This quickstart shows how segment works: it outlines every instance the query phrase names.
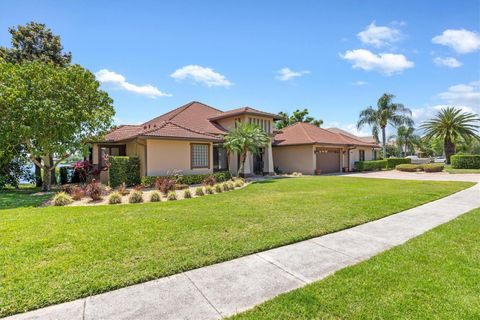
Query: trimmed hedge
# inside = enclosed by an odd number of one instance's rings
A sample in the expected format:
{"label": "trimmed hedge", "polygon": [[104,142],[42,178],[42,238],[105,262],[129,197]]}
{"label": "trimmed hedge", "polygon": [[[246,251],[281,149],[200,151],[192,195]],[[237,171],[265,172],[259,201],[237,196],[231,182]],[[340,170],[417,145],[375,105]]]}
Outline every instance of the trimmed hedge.
{"label": "trimmed hedge", "polygon": [[[223,171],[210,174],[196,174],[188,175],[173,177],[171,178],[175,179],[177,184],[183,184],[188,185],[197,184],[201,184],[203,180],[207,177],[211,176],[215,177],[217,182],[221,182],[229,180],[232,176],[229,171]],[[159,176],[143,176],[141,179],[141,183],[146,186],[154,186],[155,182]]]}
{"label": "trimmed hedge", "polygon": [[110,165],[108,173],[109,173],[109,185],[114,188],[124,183],[128,186],[138,185],[141,181],[140,176],[140,159],[136,156],[110,156],[109,159]]}
{"label": "trimmed hedge", "polygon": [[409,164],[400,164],[395,167],[396,169],[397,170],[407,172],[415,172],[423,170],[421,165]]}
{"label": "trimmed hedge", "polygon": [[411,164],[411,159],[409,158],[388,158],[386,159],[387,163],[387,169],[392,169],[396,168],[397,165],[404,164]]}
{"label": "trimmed hedge", "polygon": [[372,160],[368,161],[359,161],[355,162],[355,170],[359,171],[363,171],[380,170],[385,169],[387,166],[387,160]]}
{"label": "trimmed hedge", "polygon": [[423,164],[422,167],[423,171],[428,172],[441,172],[444,170],[444,166],[443,164],[439,164],[432,163],[430,164]]}
{"label": "trimmed hedge", "polygon": [[480,169],[480,155],[453,155],[452,157],[451,155],[451,160],[452,168],[459,169]]}

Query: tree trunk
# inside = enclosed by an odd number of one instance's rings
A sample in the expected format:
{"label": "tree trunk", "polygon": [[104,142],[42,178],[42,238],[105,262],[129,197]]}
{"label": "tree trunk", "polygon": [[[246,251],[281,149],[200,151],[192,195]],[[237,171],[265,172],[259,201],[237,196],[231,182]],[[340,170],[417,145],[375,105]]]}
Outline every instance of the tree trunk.
{"label": "tree trunk", "polygon": [[383,155],[383,159],[386,159],[387,156],[386,151],[386,136],[385,127],[383,127],[381,128],[382,132],[382,139]]}
{"label": "tree trunk", "polygon": [[455,154],[455,144],[447,138],[444,141],[444,149],[446,160],[446,164],[450,164],[450,160],[451,156]]}
{"label": "tree trunk", "polygon": [[[42,185],[42,172],[41,167],[36,164],[34,164],[35,166],[35,183],[36,187],[41,187]],[[37,158],[35,159],[39,162],[41,162],[41,158]]]}
{"label": "tree trunk", "polygon": [[51,172],[50,167],[45,167],[44,170],[44,177],[42,187],[42,191],[47,192],[51,190]]}
{"label": "tree trunk", "polygon": [[246,158],[246,152],[243,152],[240,156],[240,165],[237,172],[237,178],[240,177],[240,174],[244,167],[244,165]]}
{"label": "tree trunk", "polygon": [[[51,185],[55,185],[57,184],[56,177],[56,173],[54,168],[52,171],[51,169]],[[50,161],[49,167],[52,168],[53,168],[54,164],[54,160],[53,155],[49,155]]]}

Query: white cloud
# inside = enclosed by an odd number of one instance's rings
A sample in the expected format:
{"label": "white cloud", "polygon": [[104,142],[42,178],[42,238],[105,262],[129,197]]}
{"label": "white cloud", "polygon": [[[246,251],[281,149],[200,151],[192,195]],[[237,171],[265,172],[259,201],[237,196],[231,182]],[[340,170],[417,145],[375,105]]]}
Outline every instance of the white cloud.
{"label": "white cloud", "polygon": [[[415,122],[416,126],[419,126],[423,121],[431,119],[436,116],[439,111],[444,108],[451,106],[451,105],[440,104],[440,105],[429,106],[422,108],[411,108],[412,112],[412,118]],[[465,106],[454,106],[460,109],[464,112],[468,112],[472,113],[475,112],[472,108]]]}
{"label": "white cloud", "polygon": [[276,79],[282,81],[287,81],[291,79],[296,77],[300,77],[306,74],[308,74],[311,72],[307,70],[299,71],[294,71],[288,68],[281,68],[277,73]]}
{"label": "white cloud", "polygon": [[367,82],[363,81],[357,81],[353,83],[358,86],[362,86],[367,84]]}
{"label": "white cloud", "polygon": [[347,123],[333,122],[329,122],[322,125],[322,128],[338,128],[346,131],[352,134],[360,137],[371,136],[372,136],[372,132],[370,127],[366,126],[364,127],[360,130],[358,130],[356,123]]}
{"label": "white cloud", "polygon": [[438,97],[443,100],[450,105],[462,107],[466,107],[480,114],[480,81],[474,81],[467,84],[460,84],[449,87],[447,91],[439,93]]}
{"label": "white cloud", "polygon": [[463,54],[473,52],[480,49],[480,36],[476,33],[468,30],[462,29],[459,30],[447,29],[440,35],[433,38],[431,42],[442,45],[447,46],[453,49],[458,53]]}
{"label": "white cloud", "polygon": [[445,66],[451,68],[457,68],[463,65],[462,64],[462,63],[456,59],[452,57],[448,57],[442,58],[441,57],[437,57],[433,59],[433,61],[434,63],[439,66]]}
{"label": "white cloud", "polygon": [[233,84],[223,75],[214,71],[213,69],[207,67],[203,67],[198,65],[188,65],[178,69],[170,75],[173,78],[178,81],[184,80],[189,78],[195,83],[200,83],[205,85],[208,87],[219,86],[224,87],[228,87]]}
{"label": "white cloud", "polygon": [[362,43],[368,45],[372,45],[376,47],[391,46],[392,44],[401,40],[403,36],[401,31],[395,28],[384,26],[377,26],[374,21],[369,25],[362,31],[357,34],[358,37]]}
{"label": "white cloud", "polygon": [[363,49],[347,50],[345,53],[340,55],[343,59],[350,61],[353,65],[353,68],[362,69],[368,71],[372,71],[372,70],[380,72],[386,75],[391,75],[395,73],[399,73],[406,69],[413,67],[414,63],[408,60],[404,55],[400,54],[385,53],[375,54],[368,50]]}
{"label": "white cloud", "polygon": [[111,84],[121,89],[131,92],[146,96],[152,98],[163,96],[170,96],[172,95],[162,92],[157,88],[151,85],[146,85],[140,86],[132,84],[126,81],[126,78],[122,75],[106,69],[102,69],[95,73],[96,77],[99,82],[104,83]]}

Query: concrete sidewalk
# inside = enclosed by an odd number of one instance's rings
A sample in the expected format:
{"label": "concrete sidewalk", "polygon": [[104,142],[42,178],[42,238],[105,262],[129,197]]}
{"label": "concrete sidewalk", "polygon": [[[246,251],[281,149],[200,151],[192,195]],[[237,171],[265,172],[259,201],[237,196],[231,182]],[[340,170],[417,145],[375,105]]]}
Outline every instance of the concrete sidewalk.
{"label": "concrete sidewalk", "polygon": [[311,282],[319,280],[340,269],[359,262],[419,235],[464,213],[480,206],[480,184],[436,201],[349,229],[229,261],[90,297],[13,316],[7,319],[133,319],[219,319],[248,309],[279,294],[301,287]]}
{"label": "concrete sidewalk", "polygon": [[480,174],[451,174],[447,172],[428,173],[424,172],[403,172],[395,170],[390,170],[386,171],[379,171],[359,172],[355,172],[339,174],[332,174],[332,175],[344,177],[350,177],[373,178],[389,179],[410,180],[419,180],[442,181],[463,181],[479,183],[480,181]]}

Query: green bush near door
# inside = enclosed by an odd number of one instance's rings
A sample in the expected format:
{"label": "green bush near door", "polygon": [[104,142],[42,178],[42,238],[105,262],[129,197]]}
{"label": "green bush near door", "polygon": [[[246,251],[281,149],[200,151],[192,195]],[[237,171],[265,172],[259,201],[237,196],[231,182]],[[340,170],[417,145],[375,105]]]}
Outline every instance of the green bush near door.
{"label": "green bush near door", "polygon": [[387,163],[387,169],[392,169],[396,168],[397,165],[404,164],[409,164],[411,163],[411,159],[409,158],[388,158],[386,159]]}
{"label": "green bush near door", "polygon": [[387,166],[387,160],[374,160],[370,161],[359,161],[355,162],[355,170],[358,171],[364,171],[381,170],[386,168]]}
{"label": "green bush near door", "polygon": [[124,183],[128,186],[138,185],[141,182],[140,177],[140,159],[136,156],[110,156],[109,158],[110,166],[108,171],[109,177],[109,183],[110,187],[114,188]]}
{"label": "green bush near door", "polygon": [[452,155],[451,160],[452,168],[457,169],[480,169],[480,155]]}

